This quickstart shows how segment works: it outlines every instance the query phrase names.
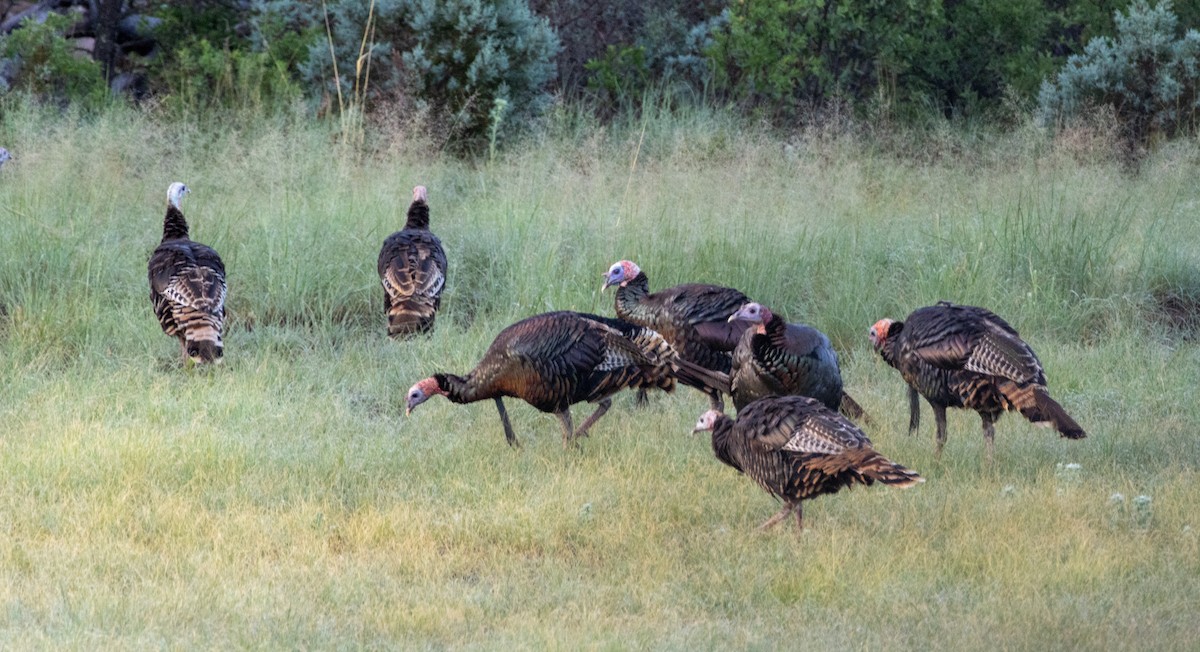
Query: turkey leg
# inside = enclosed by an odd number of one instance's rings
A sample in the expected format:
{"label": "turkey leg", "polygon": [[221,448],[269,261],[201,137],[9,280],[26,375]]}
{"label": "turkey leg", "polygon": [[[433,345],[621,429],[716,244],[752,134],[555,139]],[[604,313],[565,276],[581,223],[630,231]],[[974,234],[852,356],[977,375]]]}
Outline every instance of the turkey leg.
{"label": "turkey leg", "polygon": [[995,418],[987,415],[981,415],[983,423],[983,434],[985,439],[986,451],[986,460],[989,468],[993,467],[994,457],[994,428]]}
{"label": "turkey leg", "polygon": [[935,458],[940,460],[942,451],[947,439],[947,425],[946,408],[943,406],[939,406],[931,404],[934,410],[937,427],[936,432],[936,441]]}
{"label": "turkey leg", "polygon": [[563,431],[563,443],[564,449],[569,448],[574,436],[573,429],[572,418],[568,407],[560,412],[556,413],[560,420]]}
{"label": "turkey leg", "polygon": [[909,436],[915,434],[919,427],[920,417],[920,410],[919,395],[916,389],[909,386],[908,393],[910,411]]}
{"label": "turkey leg", "polygon": [[792,511],[797,510],[797,520],[798,524],[802,529],[801,515],[798,509],[800,504],[798,503],[785,503],[785,506],[777,513],[759,526],[759,531],[764,531],[773,527],[789,515]]}
{"label": "turkey leg", "polygon": [[611,406],[612,402],[612,398],[604,398],[598,402],[596,410],[590,415],[574,434],[576,438],[588,435],[588,429],[602,416],[606,413]]}
{"label": "turkey leg", "polygon": [[512,427],[504,405],[500,397],[495,397],[495,402],[504,428],[507,443],[512,447],[519,448],[520,444],[516,437]]}

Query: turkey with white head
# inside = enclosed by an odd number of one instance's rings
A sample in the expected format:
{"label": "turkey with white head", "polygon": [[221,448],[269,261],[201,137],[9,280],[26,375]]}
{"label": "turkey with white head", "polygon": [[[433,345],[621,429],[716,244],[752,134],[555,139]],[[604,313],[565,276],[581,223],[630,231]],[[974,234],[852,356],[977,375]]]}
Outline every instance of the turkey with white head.
{"label": "turkey with white head", "polygon": [[167,210],[164,218],[162,240],[149,259],[148,268],[151,301],[156,315],[165,334],[178,338],[184,358],[197,363],[208,363],[221,360],[223,353],[222,335],[225,313],[226,284],[224,263],[213,248],[189,239],[189,228],[181,209],[182,197],[190,191],[184,183],[176,182],[169,185]]}

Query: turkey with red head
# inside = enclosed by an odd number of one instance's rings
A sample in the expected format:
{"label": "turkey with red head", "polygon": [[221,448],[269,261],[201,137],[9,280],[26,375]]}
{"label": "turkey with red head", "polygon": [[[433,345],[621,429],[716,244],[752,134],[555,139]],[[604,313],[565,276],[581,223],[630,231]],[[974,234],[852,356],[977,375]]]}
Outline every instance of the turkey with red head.
{"label": "turkey with red head", "polygon": [[388,335],[395,338],[428,332],[433,328],[446,280],[447,260],[440,240],[429,229],[429,208],[427,202],[427,189],[421,185],[413,188],[413,199],[407,213],[405,228],[388,237],[384,242],[378,258],[377,269],[384,292],[384,308],[388,323]]}
{"label": "turkey with red head", "polygon": [[883,318],[872,326],[869,335],[873,345],[885,362],[897,369],[909,386],[910,434],[919,427],[919,395],[924,396],[934,411],[937,426],[936,453],[940,455],[946,440],[946,407],[959,407],[974,410],[981,416],[989,464],[994,455],[994,424],[1005,411],[1018,411],[1030,422],[1053,426],[1064,438],[1079,439],[1087,434],[1048,393],[1046,377],[1041,363],[1032,349],[1007,322],[987,309],[943,302],[915,310],[903,323]]}
{"label": "turkey with red head", "polygon": [[706,411],[698,421],[693,432],[710,431],[714,454],[722,462],[747,475],[766,491],[784,503],[784,508],[761,525],[760,529],[770,528],[794,511],[797,525],[803,529],[801,501],[834,492],[857,483],[868,485],[879,482],[900,487],[908,487],[924,481],[914,472],[885,458],[874,450],[870,441],[855,425],[814,399],[801,396],[775,396],[754,401],[738,412],[736,421],[716,410]]}
{"label": "turkey with red head", "polygon": [[[611,396],[624,388],[652,387],[671,390],[676,382],[670,365],[675,353],[663,338],[652,330],[622,321],[586,314],[563,311],[540,314],[520,321],[500,332],[474,369],[464,376],[438,373],[413,385],[407,393],[407,414],[434,395],[441,395],[453,402],[463,404],[488,399],[494,399],[509,445],[519,445],[501,398],[506,397],[520,398],[539,410],[557,415],[562,425],[564,448],[583,435],[611,407]],[[597,408],[577,430],[573,429],[570,406],[580,402],[597,402]]]}
{"label": "turkey with red head", "polygon": [[148,261],[148,275],[153,309],[163,332],[179,339],[183,357],[197,363],[208,363],[220,360],[223,355],[222,333],[225,314],[226,283],[224,263],[214,249],[190,239],[188,225],[181,209],[182,197],[190,191],[184,183],[174,182],[168,188],[168,205],[164,219],[162,239]]}

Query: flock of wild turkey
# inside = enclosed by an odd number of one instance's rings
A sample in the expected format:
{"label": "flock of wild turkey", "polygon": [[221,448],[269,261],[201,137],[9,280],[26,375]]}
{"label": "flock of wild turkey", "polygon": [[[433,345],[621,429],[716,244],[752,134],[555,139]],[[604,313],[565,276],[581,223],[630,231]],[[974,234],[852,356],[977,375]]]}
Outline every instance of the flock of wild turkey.
{"label": "flock of wild turkey", "polygon": [[[785,506],[761,527],[770,527],[794,512],[802,528],[801,501],[857,483],[908,486],[924,481],[916,473],[881,456],[850,418],[870,423],[869,415],[844,390],[836,353],[825,335],[812,327],[791,323],[735,289],[703,284],[685,284],[651,293],[646,274],[625,259],[606,271],[603,289],[615,287],[615,318],[565,311],[534,315],[501,330],[476,367],[463,376],[438,372],[408,389],[406,413],[438,394],[457,404],[494,399],[509,445],[519,446],[502,399],[513,396],[560,418],[564,446],[570,446],[610,409],[613,394],[634,387],[643,402],[646,389],[673,390],[677,382],[707,393],[712,407],[698,419],[694,432],[710,431],[716,458],[751,477]],[[943,302],[914,311],[904,322],[882,319],[868,333],[875,350],[909,383],[910,431],[919,427],[918,393],[932,405],[937,420],[937,455],[946,441],[946,407],[973,409],[981,416],[989,463],[993,455],[994,423],[1004,411],[1017,411],[1032,422],[1052,425],[1064,438],[1083,438],[1086,432],[1047,394],[1045,373],[1035,354],[1008,323],[987,309]],[[179,339],[183,355],[197,363],[215,362],[223,355],[222,333],[226,287],[224,266],[215,250],[192,240],[180,205],[188,187],[174,182],[169,188],[162,240],[148,264],[152,304],[164,332]],[[404,228],[386,238],[377,261],[390,337],[405,337],[432,330],[446,280],[447,260],[439,239],[430,231],[427,190],[417,185]],[[575,429],[569,406],[582,402],[597,403],[596,410]],[[737,410],[736,420],[723,413],[723,395],[730,395]]]}

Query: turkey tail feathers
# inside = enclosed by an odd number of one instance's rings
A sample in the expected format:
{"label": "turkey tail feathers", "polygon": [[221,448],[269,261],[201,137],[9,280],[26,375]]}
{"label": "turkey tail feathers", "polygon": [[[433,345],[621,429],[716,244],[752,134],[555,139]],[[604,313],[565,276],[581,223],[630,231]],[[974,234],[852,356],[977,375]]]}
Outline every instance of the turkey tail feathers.
{"label": "turkey tail feathers", "polygon": [[731,383],[729,374],[712,370],[697,364],[688,361],[680,357],[672,362],[673,372],[678,381],[686,385],[699,389],[707,389],[727,394],[731,394]]}
{"label": "turkey tail feathers", "polygon": [[409,336],[429,332],[433,327],[436,314],[436,307],[413,301],[399,301],[387,309],[388,328],[388,335],[393,338]]}
{"label": "turkey tail feathers", "polygon": [[1014,383],[1005,383],[998,388],[1013,407],[1032,423],[1051,426],[1064,437],[1072,439],[1081,439],[1086,437],[1086,432],[1065,410],[1062,406],[1049,396],[1044,386],[1034,384],[1019,386]]}
{"label": "turkey tail feathers", "polygon": [[857,471],[867,479],[902,488],[910,487],[926,481],[915,472],[891,461],[874,451],[870,451],[867,457],[857,465]]}

